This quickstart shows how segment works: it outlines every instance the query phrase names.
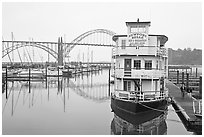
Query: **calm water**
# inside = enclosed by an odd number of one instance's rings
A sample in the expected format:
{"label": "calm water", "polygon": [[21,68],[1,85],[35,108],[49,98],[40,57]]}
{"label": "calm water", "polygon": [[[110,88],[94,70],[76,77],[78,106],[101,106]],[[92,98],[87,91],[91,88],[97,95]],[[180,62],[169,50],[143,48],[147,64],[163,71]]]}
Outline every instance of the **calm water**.
{"label": "calm water", "polygon": [[70,79],[64,79],[52,78],[48,79],[48,84],[37,82],[31,84],[30,93],[29,92],[29,88],[25,82],[19,82],[9,83],[8,88],[8,100],[3,92],[2,96],[2,134],[53,134],[82,135],[86,134],[93,135],[127,134],[156,134],[179,135],[190,135],[195,134],[187,131],[172,107],[171,105],[165,115],[161,115],[149,121],[139,125],[133,125],[129,123],[122,118],[111,112],[110,103],[110,98],[108,92],[108,70],[104,70],[99,72]]}

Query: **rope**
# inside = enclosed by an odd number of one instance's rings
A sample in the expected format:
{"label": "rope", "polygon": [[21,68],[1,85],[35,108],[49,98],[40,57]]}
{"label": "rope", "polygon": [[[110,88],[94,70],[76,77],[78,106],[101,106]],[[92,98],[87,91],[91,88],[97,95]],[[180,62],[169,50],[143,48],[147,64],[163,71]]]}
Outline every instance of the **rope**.
{"label": "rope", "polygon": [[[153,108],[143,104],[139,102],[138,101],[139,104],[147,108],[157,111],[162,112],[166,112],[166,110],[162,110]],[[176,112],[180,112],[184,111],[184,109],[180,110],[172,110],[172,109],[170,110]],[[168,111],[169,111],[169,110],[168,109]]]}
{"label": "rope", "polygon": [[147,108],[157,111],[162,112],[166,112],[166,110],[162,110],[153,108],[143,104],[139,102],[138,101],[139,104]]}

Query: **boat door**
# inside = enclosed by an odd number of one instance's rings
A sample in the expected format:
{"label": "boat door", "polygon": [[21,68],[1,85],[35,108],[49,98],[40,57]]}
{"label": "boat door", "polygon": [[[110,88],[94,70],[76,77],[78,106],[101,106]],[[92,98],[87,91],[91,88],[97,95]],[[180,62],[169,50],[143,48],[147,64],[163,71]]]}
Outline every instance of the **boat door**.
{"label": "boat door", "polygon": [[131,59],[124,59],[124,70],[127,71],[131,71]]}

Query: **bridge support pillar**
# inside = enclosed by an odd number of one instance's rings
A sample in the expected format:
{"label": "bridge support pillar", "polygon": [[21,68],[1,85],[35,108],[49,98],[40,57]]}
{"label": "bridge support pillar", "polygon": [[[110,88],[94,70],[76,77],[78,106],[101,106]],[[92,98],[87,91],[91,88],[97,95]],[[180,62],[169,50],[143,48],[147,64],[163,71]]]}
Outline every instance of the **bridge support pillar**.
{"label": "bridge support pillar", "polygon": [[58,66],[63,66],[63,50],[62,37],[60,38],[58,38]]}

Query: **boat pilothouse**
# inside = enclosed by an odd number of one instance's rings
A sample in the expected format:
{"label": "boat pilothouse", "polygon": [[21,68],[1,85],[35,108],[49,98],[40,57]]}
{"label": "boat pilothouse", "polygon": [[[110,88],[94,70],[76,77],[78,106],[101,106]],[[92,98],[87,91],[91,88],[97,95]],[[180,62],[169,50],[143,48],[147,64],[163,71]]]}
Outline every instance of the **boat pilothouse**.
{"label": "boat pilothouse", "polygon": [[114,35],[112,39],[116,42],[116,46],[112,49],[112,67],[114,79],[115,86],[115,90],[112,94],[111,101],[111,106],[114,112],[115,109],[120,110],[134,114],[151,110],[158,110],[158,111],[166,109],[168,92],[167,88],[165,86],[165,80],[168,74],[168,51],[164,46],[168,39],[165,35],[150,35],[149,32],[150,22],[140,22],[138,18],[137,22],[126,22],[127,30],[127,35]]}

